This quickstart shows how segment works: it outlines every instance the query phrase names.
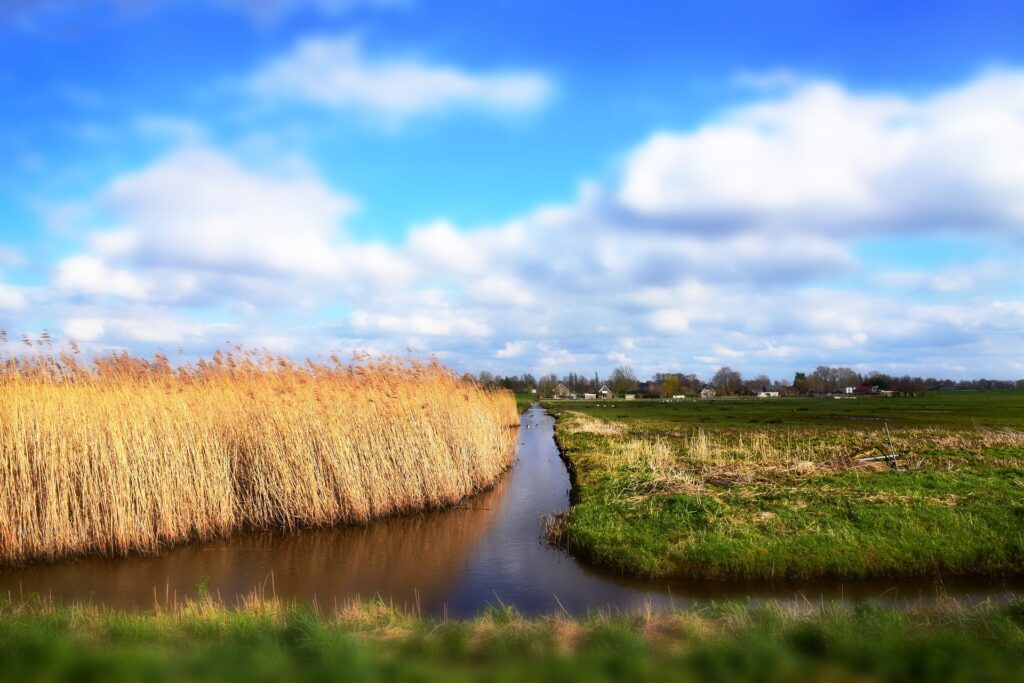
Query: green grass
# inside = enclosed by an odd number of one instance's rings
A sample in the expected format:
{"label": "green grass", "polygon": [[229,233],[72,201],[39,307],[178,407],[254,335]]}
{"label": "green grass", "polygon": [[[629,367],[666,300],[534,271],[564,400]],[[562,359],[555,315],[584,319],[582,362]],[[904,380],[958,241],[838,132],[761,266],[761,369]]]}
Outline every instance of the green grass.
{"label": "green grass", "polygon": [[1001,391],[951,391],[931,392],[915,398],[858,397],[837,399],[804,397],[761,399],[751,397],[679,400],[675,401],[651,400],[625,401],[545,401],[544,405],[554,410],[571,409],[601,418],[643,423],[644,427],[715,426],[731,426],[753,424],[800,427],[815,426],[830,428],[868,422],[889,421],[891,426],[930,426],[956,428],[1007,427],[1024,430],[1024,390]]}
{"label": "green grass", "polygon": [[474,620],[459,622],[426,621],[374,603],[323,615],[308,607],[263,604],[233,612],[208,602],[158,614],[130,614],[93,607],[57,608],[40,604],[0,605],[0,680],[100,682],[137,681],[328,681],[660,681],[966,681],[975,682],[1020,680],[1024,672],[1024,605],[966,607],[954,605],[902,613],[864,605],[795,611],[770,606],[755,608],[730,603],[698,612],[526,620],[510,609],[494,609]]}
{"label": "green grass", "polygon": [[[551,527],[557,539],[598,564],[628,573],[664,577],[778,579],[837,577],[898,577],[944,575],[1021,575],[1024,571],[1024,392],[949,393],[914,399],[749,399],[676,403],[652,402],[552,402],[545,405],[559,418],[555,434],[574,474],[576,505]],[[885,463],[860,464],[856,458],[889,452],[883,421],[889,423],[902,468],[893,472]]]}

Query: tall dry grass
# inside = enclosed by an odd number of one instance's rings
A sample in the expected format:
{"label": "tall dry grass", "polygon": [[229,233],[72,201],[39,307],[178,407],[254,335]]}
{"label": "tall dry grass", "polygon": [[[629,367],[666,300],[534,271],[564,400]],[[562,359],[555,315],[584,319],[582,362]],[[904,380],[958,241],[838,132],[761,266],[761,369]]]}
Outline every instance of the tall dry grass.
{"label": "tall dry grass", "polygon": [[457,378],[437,363],[408,363],[393,359],[292,363],[284,359],[237,350],[183,367],[172,367],[164,355],[149,361],[122,355],[81,363],[71,354],[0,359],[0,564],[92,552],[111,554],[156,550],[165,544],[223,534],[242,527],[291,527],[364,522],[387,515],[449,504],[491,485],[512,462],[518,416],[511,393],[491,392]]}

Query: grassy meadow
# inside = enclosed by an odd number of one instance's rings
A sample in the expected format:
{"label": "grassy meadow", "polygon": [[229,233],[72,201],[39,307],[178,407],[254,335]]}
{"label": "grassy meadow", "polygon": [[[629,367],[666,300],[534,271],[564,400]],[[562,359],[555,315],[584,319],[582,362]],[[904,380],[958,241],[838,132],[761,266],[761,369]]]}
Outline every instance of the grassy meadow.
{"label": "grassy meadow", "polygon": [[156,551],[164,545],[225,534],[240,528],[282,528],[365,522],[388,515],[450,504],[492,485],[512,462],[518,416],[511,392],[491,392],[459,379],[436,363],[412,363],[391,359],[294,363],[237,349],[187,366],[172,367],[164,356],[151,361],[120,355],[82,364],[74,354],[0,359],[0,566],[86,553],[119,554]]}
{"label": "grassy meadow", "polygon": [[495,607],[468,621],[431,621],[378,602],[345,605],[327,610],[256,599],[230,611],[211,598],[175,606],[157,606],[155,613],[129,614],[94,606],[55,607],[39,601],[0,602],[0,680],[100,682],[193,680],[198,681],[322,681],[327,680],[406,681],[722,681],[960,681],[978,683],[1018,680],[1024,675],[1024,604],[963,606],[955,603],[900,612],[860,605],[789,608],[729,603],[699,611],[610,615],[597,612],[579,620],[559,615],[527,621],[510,608]]}
{"label": "grassy meadow", "polygon": [[[608,402],[547,401],[545,405],[557,418],[556,437],[574,475],[576,500],[572,510],[550,523],[554,539],[598,564],[627,573],[661,577],[770,580],[839,577],[895,577],[957,575],[1020,576],[1024,571],[1024,392],[940,392],[917,398],[805,398]],[[887,423],[899,460],[895,470],[885,460],[861,461],[889,453]]]}

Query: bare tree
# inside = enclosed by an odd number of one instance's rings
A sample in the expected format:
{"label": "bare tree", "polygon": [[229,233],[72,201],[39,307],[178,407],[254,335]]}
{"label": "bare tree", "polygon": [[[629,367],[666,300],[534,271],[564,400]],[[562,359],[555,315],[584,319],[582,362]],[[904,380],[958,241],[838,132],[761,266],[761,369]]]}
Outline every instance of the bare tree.
{"label": "bare tree", "polygon": [[617,394],[635,391],[637,387],[637,378],[632,368],[628,366],[620,366],[613,371],[610,380],[610,388]]}
{"label": "bare tree", "polygon": [[719,369],[712,378],[712,384],[717,390],[726,395],[733,395],[741,393],[743,388],[742,374],[726,366]]}

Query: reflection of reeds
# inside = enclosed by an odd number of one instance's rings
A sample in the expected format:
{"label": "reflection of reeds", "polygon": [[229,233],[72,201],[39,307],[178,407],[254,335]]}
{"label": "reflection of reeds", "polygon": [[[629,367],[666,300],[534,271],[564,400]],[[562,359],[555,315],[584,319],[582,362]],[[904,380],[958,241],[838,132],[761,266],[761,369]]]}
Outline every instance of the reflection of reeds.
{"label": "reflection of reeds", "polygon": [[518,418],[512,394],[488,391],[457,379],[438,364],[403,363],[395,360],[293,364],[283,359],[239,353],[220,353],[191,367],[172,368],[162,356],[151,362],[122,355],[83,366],[72,356],[6,360],[0,370],[0,563],[94,551],[117,555],[133,550],[154,550],[164,543],[222,534],[240,527],[290,527],[366,521],[389,514],[449,504],[492,484],[511,462]]}
{"label": "reflection of reeds", "polygon": [[185,545],[160,554],[120,558],[82,557],[75,561],[29,565],[0,571],[0,595],[47,595],[61,602],[92,602],[130,609],[151,607],[154,589],[162,596],[192,596],[199,585],[207,585],[209,592],[230,601],[263,584],[284,600],[319,601],[325,604],[355,596],[370,598],[379,594],[399,604],[419,604],[425,609],[438,612],[451,595],[451,590],[499,510],[510,480],[505,476],[492,487],[464,503],[433,512],[392,516],[369,525],[347,525],[290,532],[265,531],[243,532],[201,544]]}

